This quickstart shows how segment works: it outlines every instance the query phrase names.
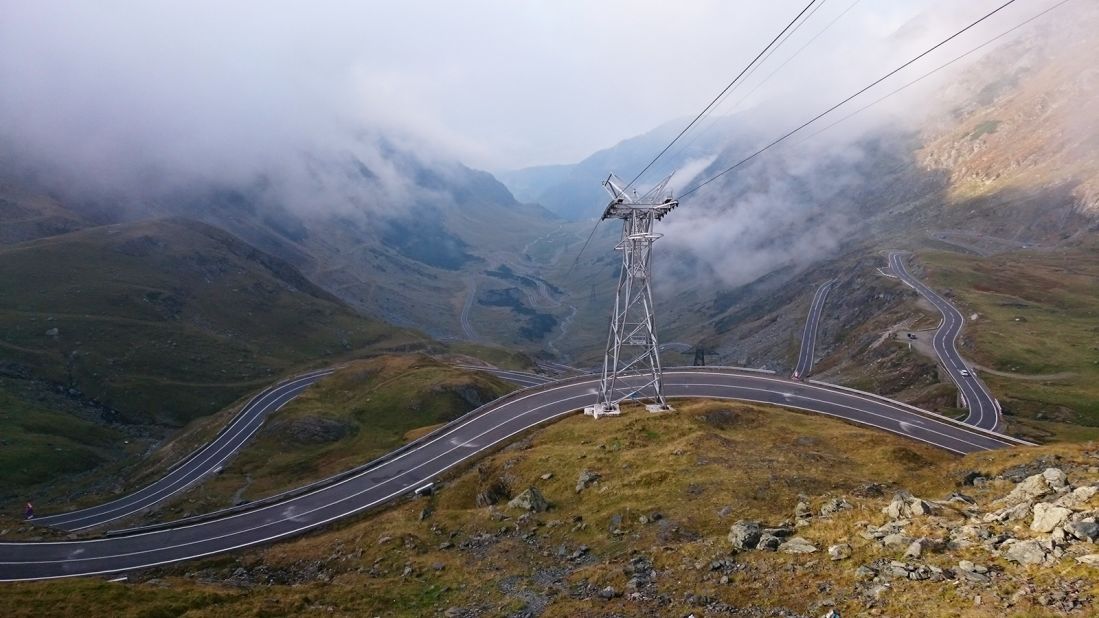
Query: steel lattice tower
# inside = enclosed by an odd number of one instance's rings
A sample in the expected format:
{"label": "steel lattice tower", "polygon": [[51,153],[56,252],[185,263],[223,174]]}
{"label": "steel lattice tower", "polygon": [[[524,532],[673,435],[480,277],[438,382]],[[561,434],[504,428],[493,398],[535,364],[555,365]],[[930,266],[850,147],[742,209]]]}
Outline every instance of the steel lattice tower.
{"label": "steel lattice tower", "polygon": [[679,204],[665,191],[670,175],[642,196],[627,192],[623,182],[612,174],[602,185],[613,197],[602,215],[602,220],[614,218],[623,220],[622,239],[615,249],[622,252],[622,263],[607,342],[599,393],[596,404],[585,408],[585,413],[595,417],[620,414],[619,403],[627,399],[640,399],[652,401],[647,407],[652,412],[671,409],[664,398],[661,366],[654,318],[651,285],[651,255],[653,242],[662,236],[654,232],[655,223]]}

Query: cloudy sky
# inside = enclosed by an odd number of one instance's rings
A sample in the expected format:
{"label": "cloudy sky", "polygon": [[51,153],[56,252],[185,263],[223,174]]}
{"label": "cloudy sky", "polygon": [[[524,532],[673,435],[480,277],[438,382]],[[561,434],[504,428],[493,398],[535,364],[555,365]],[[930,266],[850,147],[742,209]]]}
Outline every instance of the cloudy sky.
{"label": "cloudy sky", "polygon": [[[496,170],[571,161],[672,119],[694,114],[805,5],[805,0],[686,0],[673,6],[665,2],[554,0],[502,0],[354,2],[190,1],[72,2],[0,0],[0,139],[45,156],[70,156],[86,162],[106,158],[135,158],[172,165],[204,161],[220,168],[289,148],[305,149],[361,126],[416,137],[475,166]],[[1000,0],[863,0],[746,104],[777,96],[804,104],[822,102],[882,72],[888,65],[998,4]],[[774,65],[852,4],[854,0],[826,0],[813,18],[773,61]],[[989,28],[1001,29],[1051,4],[1053,0],[1020,0]]]}

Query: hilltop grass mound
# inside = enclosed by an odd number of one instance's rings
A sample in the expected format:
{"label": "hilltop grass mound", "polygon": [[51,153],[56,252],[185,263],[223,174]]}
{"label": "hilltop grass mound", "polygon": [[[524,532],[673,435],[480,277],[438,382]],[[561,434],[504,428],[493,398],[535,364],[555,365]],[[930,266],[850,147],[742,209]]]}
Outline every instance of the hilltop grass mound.
{"label": "hilltop grass mound", "polygon": [[433,426],[447,422],[511,391],[515,387],[488,374],[458,368],[424,355],[388,355],[350,363],[315,384],[268,419],[261,431],[217,474],[151,516],[166,519],[218,509],[288,490],[361,465],[395,448]]}

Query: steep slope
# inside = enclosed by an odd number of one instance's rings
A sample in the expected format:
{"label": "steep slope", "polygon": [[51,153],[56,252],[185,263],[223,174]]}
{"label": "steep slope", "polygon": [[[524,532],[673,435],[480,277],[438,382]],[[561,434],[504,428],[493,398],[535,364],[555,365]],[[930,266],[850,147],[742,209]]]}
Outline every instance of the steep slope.
{"label": "steep slope", "polygon": [[[930,139],[921,151],[924,166],[949,170],[953,199],[1011,191],[1029,191],[1048,186],[1064,186],[1085,213],[1099,214],[1099,124],[1092,113],[1099,94],[1099,71],[1091,60],[1099,53],[1099,9],[1092,4],[1074,6],[1072,11],[1058,13],[1018,39],[1006,44],[968,69],[941,95],[953,104],[948,116],[926,130]],[[990,219],[1011,216],[1001,208]],[[1036,207],[1032,213],[1037,218],[1044,214]]]}
{"label": "steep slope", "polygon": [[127,422],[177,425],[214,411],[292,367],[352,353],[423,344],[422,337],[358,315],[312,283],[285,262],[252,247],[221,230],[194,221],[170,219],[98,227],[0,248],[0,288],[14,292],[0,296],[0,351],[9,375],[28,375],[63,387],[74,397],[95,402]]}
{"label": "steep slope", "polygon": [[543,263],[537,245],[557,235],[575,236],[579,233],[538,205],[521,204],[492,176],[449,159],[423,155],[379,137],[361,136],[350,140],[348,148],[280,154],[279,163],[252,177],[230,181],[177,178],[172,170],[163,172],[164,182],[86,190],[69,175],[51,173],[51,165],[12,158],[0,159],[0,222],[4,223],[0,242],[26,240],[99,223],[147,220],[151,218],[184,217],[214,225],[289,263],[321,287],[365,314],[396,324],[420,329],[439,339],[485,340],[537,349],[545,336],[535,325],[551,323],[563,317],[565,310],[547,302],[536,309],[527,297],[519,300],[518,313],[508,313],[478,302],[479,290],[500,288],[499,280],[485,273],[506,264],[521,276],[537,275]]}

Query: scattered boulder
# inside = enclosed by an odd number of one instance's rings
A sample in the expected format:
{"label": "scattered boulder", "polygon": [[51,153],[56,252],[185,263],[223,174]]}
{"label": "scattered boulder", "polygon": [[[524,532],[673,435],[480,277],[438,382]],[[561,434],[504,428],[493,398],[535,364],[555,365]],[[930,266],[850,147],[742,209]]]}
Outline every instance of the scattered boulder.
{"label": "scattered boulder", "polygon": [[515,508],[533,512],[543,512],[549,509],[549,503],[545,498],[535,487],[531,486],[507,503],[510,508]]}
{"label": "scattered boulder", "polygon": [[1030,516],[1032,508],[1032,503],[1028,500],[1011,506],[1005,507],[1003,509],[985,514],[983,519],[987,524],[995,521],[1002,522],[1016,521],[1023,520]]}
{"label": "scattered boulder", "polygon": [[904,558],[917,559],[922,555],[923,547],[921,540],[915,540],[907,548],[904,554]]}
{"label": "scattered boulder", "polygon": [[881,511],[891,519],[905,519],[915,516],[932,515],[939,507],[919,498],[915,498],[906,493],[902,492],[896,494],[890,503]]}
{"label": "scattered boulder", "polygon": [[807,522],[813,515],[810,505],[804,501],[799,501],[795,507],[795,512],[794,517],[796,522]]}
{"label": "scattered boulder", "polygon": [[598,473],[588,469],[585,469],[580,472],[576,486],[576,493],[579,493],[593,483],[597,482],[602,477]]}
{"label": "scattered boulder", "polygon": [[1016,485],[1008,495],[1001,502],[1011,505],[1035,501],[1052,493],[1057,488],[1064,487],[1065,477],[1064,472],[1056,468],[1048,468],[1045,472],[1027,477]]}
{"label": "scattered boulder", "polygon": [[761,534],[758,544],[757,543],[756,549],[771,551],[777,551],[782,543],[782,538],[769,532],[765,532]]}
{"label": "scattered boulder", "polygon": [[908,503],[909,508],[913,516],[924,516],[933,514],[938,507],[924,500],[916,498],[911,498]]}
{"label": "scattered boulder", "polygon": [[615,598],[621,596],[621,592],[610,586],[608,586],[604,588],[599,592],[599,597],[605,600],[610,600]]}
{"label": "scattered boulder", "polygon": [[1090,566],[1099,566],[1099,554],[1088,554],[1081,556],[1077,557],[1076,560],[1078,563]]}
{"label": "scattered boulder", "polygon": [[827,517],[842,511],[850,509],[854,507],[845,499],[841,498],[835,498],[828,501],[821,507],[820,512],[821,516]]}
{"label": "scattered boulder", "polygon": [[903,493],[896,493],[890,503],[885,507],[882,512],[891,519],[898,519],[911,517],[912,513],[907,503],[908,496]]}
{"label": "scattered boulder", "polygon": [[1072,513],[1070,509],[1042,502],[1034,505],[1033,510],[1033,519],[1030,527],[1032,531],[1047,533],[1051,532],[1057,527],[1064,523]]}
{"label": "scattered boulder", "polygon": [[1046,551],[1042,544],[1036,540],[1025,540],[1012,543],[1004,553],[1005,558],[1023,565],[1041,564],[1046,559]]}
{"label": "scattered boulder", "polygon": [[1067,484],[1067,476],[1060,468],[1048,468],[1041,474],[1051,489],[1056,490],[1064,488]]}
{"label": "scattered boulder", "polygon": [[852,550],[850,545],[846,543],[832,545],[828,548],[829,560],[836,561],[844,560],[850,558],[852,554]]}
{"label": "scattered boulder", "polygon": [[1065,525],[1065,532],[1080,541],[1096,542],[1099,538],[1099,523],[1083,521],[1069,523]]}
{"label": "scattered boulder", "polygon": [[1099,487],[1093,486],[1083,486],[1076,488],[1071,492],[1061,497],[1054,502],[1055,505],[1071,509],[1078,509],[1084,506],[1099,491]]}
{"label": "scattered boulder", "polygon": [[856,569],[855,574],[856,579],[863,581],[870,580],[874,578],[878,575],[878,571],[867,565],[861,565]]}
{"label": "scattered boulder", "polygon": [[752,549],[756,547],[760,540],[762,532],[759,522],[739,520],[731,526],[727,538],[734,549]]}
{"label": "scattered boulder", "polygon": [[778,551],[795,554],[810,553],[818,551],[818,548],[802,537],[792,537],[778,547]]}
{"label": "scattered boulder", "polygon": [[913,539],[901,533],[895,533],[885,536],[882,540],[882,542],[885,547],[906,547],[912,543]]}

